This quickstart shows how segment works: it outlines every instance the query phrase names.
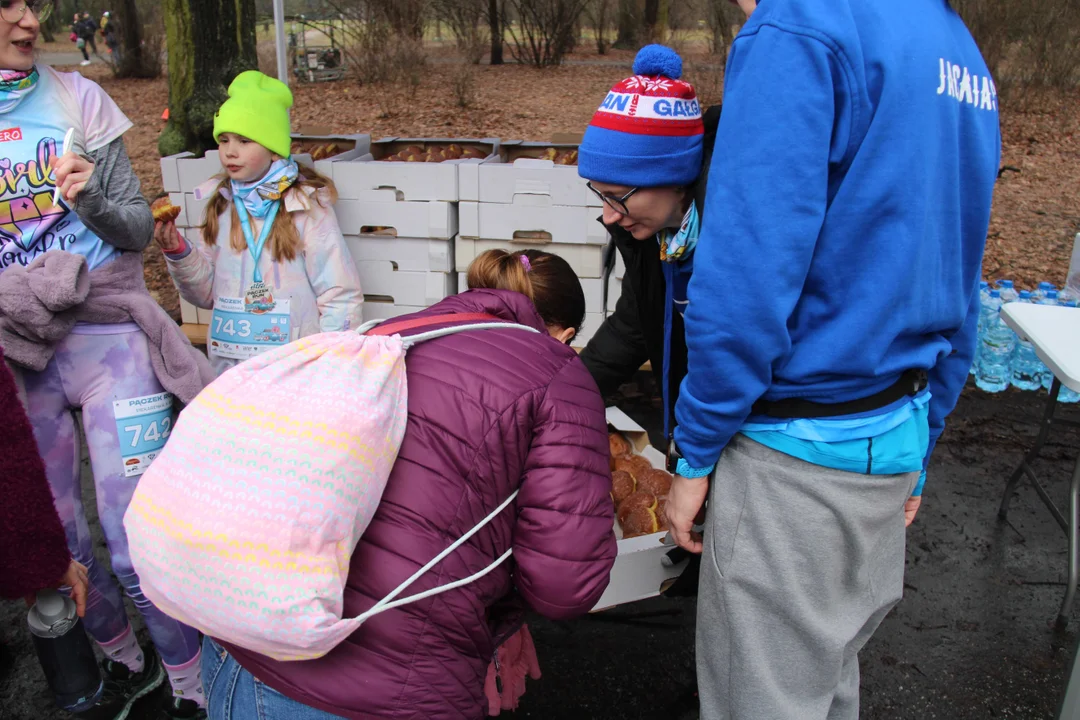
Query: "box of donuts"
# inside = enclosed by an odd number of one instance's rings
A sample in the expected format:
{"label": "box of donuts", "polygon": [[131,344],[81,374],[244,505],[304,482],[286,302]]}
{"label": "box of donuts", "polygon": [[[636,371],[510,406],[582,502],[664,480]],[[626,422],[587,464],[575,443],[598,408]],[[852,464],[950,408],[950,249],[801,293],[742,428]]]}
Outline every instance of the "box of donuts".
{"label": "box of donuts", "polygon": [[665,461],[664,455],[650,445],[647,432],[618,408],[608,407],[607,413],[613,482],[612,497],[616,506],[615,532],[618,539],[618,554],[607,589],[593,610],[600,610],[657,596],[685,568],[685,561],[674,565],[666,561],[666,555],[675,546],[664,543],[668,534],[663,511],[672,478],[664,469]]}

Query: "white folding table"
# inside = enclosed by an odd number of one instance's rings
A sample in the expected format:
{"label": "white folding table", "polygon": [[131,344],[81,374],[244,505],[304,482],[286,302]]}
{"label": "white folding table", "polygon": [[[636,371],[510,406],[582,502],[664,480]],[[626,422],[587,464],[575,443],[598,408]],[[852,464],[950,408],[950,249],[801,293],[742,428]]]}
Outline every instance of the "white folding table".
{"label": "white folding table", "polygon": [[1020,481],[1026,476],[1030,478],[1037,493],[1068,537],[1068,578],[1065,596],[1056,622],[1059,629],[1066,625],[1075,596],[1080,575],[1080,557],[1077,545],[1078,506],[1080,502],[1080,456],[1074,468],[1070,488],[1068,517],[1064,517],[1035,475],[1032,464],[1039,455],[1053,425],[1080,427],[1080,423],[1054,417],[1061,385],[1080,393],[1080,308],[1041,305],[1013,302],[1005,305],[1001,311],[1002,320],[1021,338],[1031,343],[1037,355],[1055,376],[1036,442],[1009,479],[999,510],[999,517],[1003,519],[1007,516],[1010,500]]}

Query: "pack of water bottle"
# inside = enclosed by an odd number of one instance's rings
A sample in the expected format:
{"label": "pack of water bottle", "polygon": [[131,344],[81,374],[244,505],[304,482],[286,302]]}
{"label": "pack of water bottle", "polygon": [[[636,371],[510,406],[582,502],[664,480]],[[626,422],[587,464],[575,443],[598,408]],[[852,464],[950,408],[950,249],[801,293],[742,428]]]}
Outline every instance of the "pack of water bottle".
{"label": "pack of water bottle", "polygon": [[[980,312],[978,322],[978,341],[972,369],[977,386],[987,392],[1000,392],[1011,386],[1024,390],[1050,389],[1054,379],[1053,374],[1038,357],[1031,343],[1021,339],[1005,324],[1000,315],[1002,306],[1011,302],[1022,302],[1073,307],[1080,307],[1080,295],[1068,288],[1059,289],[1052,283],[1042,281],[1034,291],[1017,291],[1011,280],[999,280],[993,286],[984,280],[980,285]],[[1072,403],[1080,401],[1080,394],[1062,386],[1058,397],[1059,402]]]}

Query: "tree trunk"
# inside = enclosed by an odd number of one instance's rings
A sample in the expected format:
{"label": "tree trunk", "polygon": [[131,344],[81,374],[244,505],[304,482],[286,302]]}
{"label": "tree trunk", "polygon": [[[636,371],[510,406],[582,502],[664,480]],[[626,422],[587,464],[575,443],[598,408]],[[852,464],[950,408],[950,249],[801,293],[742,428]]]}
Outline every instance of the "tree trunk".
{"label": "tree trunk", "polygon": [[216,146],[212,134],[214,114],[227,97],[227,87],[238,73],[258,67],[255,33],[255,0],[164,0],[168,54],[170,119],[159,140],[159,151],[163,157],[187,150],[198,155]]}
{"label": "tree trunk", "polygon": [[618,31],[617,38],[613,46],[618,49],[637,50],[640,46],[642,26],[641,21],[644,8],[641,0],[619,0],[618,15]]}
{"label": "tree trunk", "polygon": [[490,65],[500,65],[504,63],[503,54],[503,30],[501,22],[501,10],[499,6],[499,0],[488,0],[488,17],[491,40],[490,59]]}
{"label": "tree trunk", "polygon": [[644,0],[644,21],[640,39],[641,44],[656,43],[664,42],[668,21],[669,9],[667,0]]}

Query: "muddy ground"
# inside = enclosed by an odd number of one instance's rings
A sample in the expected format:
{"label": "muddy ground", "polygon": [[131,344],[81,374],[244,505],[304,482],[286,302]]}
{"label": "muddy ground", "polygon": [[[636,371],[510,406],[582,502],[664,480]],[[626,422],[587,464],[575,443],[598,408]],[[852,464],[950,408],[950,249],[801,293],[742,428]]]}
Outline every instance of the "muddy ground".
{"label": "muddy ground", "polygon": [[[1060,634],[1050,627],[1062,597],[1066,568],[1066,539],[1028,485],[1020,487],[1007,525],[995,517],[1005,480],[1034,436],[1046,395],[1012,391],[992,396],[971,387],[966,390],[935,455],[922,510],[909,535],[905,597],[861,655],[863,718],[870,720],[981,720],[989,718],[1054,718],[1064,673],[1075,642],[1076,611],[1070,629]],[[534,618],[530,621],[544,677],[530,685],[518,711],[505,717],[613,720],[693,718],[694,600],[655,599],[564,624]],[[0,603],[0,631],[10,659],[0,678],[0,717],[23,720],[65,717],[52,707],[24,625],[25,608],[19,603]],[[1051,495],[1063,504],[1078,437],[1062,429],[1052,438],[1039,469],[1049,479]],[[621,404],[658,439],[659,413],[653,400],[629,391]],[[1080,420],[1080,408],[1070,407],[1064,415]],[[99,535],[98,558],[108,561]]]}

